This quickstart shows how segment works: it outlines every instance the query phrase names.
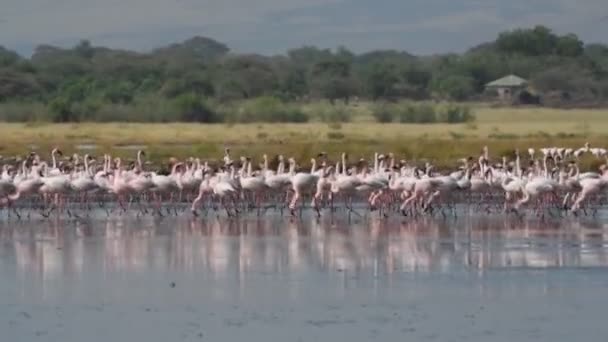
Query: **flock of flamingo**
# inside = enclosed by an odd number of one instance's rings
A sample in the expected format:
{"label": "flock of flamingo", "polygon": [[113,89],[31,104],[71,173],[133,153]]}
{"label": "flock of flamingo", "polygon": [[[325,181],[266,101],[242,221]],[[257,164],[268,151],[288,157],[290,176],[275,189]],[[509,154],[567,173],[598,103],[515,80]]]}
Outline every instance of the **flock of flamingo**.
{"label": "flock of flamingo", "polygon": [[318,216],[325,210],[333,212],[340,207],[357,214],[352,203],[363,204],[366,210],[377,211],[387,217],[392,211],[409,216],[457,213],[456,206],[464,204],[466,209],[491,212],[495,210],[522,215],[526,209],[540,215],[557,215],[587,213],[586,206],[599,203],[608,184],[608,166],[604,163],[597,172],[579,172],[578,160],[585,154],[591,154],[599,159],[608,158],[607,150],[586,145],[578,149],[554,147],[528,150],[528,156],[522,157],[516,149],[514,158],[491,161],[487,147],[483,148],[479,156],[459,159],[460,166],[452,172],[439,172],[429,163],[419,166],[397,159],[393,154],[375,154],[372,161],[362,159],[350,162],[344,153],[333,163],[325,152],[310,160],[312,168],[305,170],[299,167],[295,159],[276,156],[271,162],[265,154],[260,165],[255,167],[250,157],[233,160],[227,148],[219,165],[213,166],[194,157],[184,161],[172,160],[170,173],[166,174],[147,170],[143,151],[138,151],[136,161],[129,165],[106,154],[101,162],[88,155],[65,158],[57,148],[51,151],[51,162],[43,161],[35,151],[17,164],[3,166],[0,178],[0,205],[21,219],[20,209],[38,210],[46,218],[54,211],[58,214],[67,212],[70,216],[92,211],[91,204],[96,202],[109,213],[106,202],[118,203],[111,208],[122,213],[135,209],[138,215],[177,215],[179,210],[185,211],[187,207],[179,204],[191,203],[191,213],[196,216],[214,209],[217,213],[222,208],[231,218],[247,211],[257,210],[258,215],[271,208],[288,209],[295,217],[308,202]]}

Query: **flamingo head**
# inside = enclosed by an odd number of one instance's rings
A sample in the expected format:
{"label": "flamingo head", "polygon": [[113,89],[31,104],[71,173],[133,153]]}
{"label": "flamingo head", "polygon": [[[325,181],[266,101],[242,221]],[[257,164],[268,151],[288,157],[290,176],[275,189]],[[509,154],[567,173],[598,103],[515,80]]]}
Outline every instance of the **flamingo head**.
{"label": "flamingo head", "polygon": [[138,151],[138,156],[142,157],[146,156],[145,151],[141,150]]}
{"label": "flamingo head", "polygon": [[56,154],[60,156],[63,156],[63,152],[57,148],[55,148],[52,150],[52,154]]}

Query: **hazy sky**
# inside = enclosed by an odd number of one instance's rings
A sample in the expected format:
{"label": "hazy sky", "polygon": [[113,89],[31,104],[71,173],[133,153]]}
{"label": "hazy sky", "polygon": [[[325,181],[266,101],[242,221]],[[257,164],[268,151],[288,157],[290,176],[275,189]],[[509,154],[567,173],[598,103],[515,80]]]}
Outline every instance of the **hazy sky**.
{"label": "hazy sky", "polygon": [[145,50],[199,35],[206,36],[227,43],[231,49],[240,52],[276,53],[307,44],[329,47],[343,45],[358,52],[376,49],[396,49],[419,53],[461,51],[480,42],[494,39],[498,32],[515,27],[546,24],[560,33],[574,32],[587,41],[608,42],[608,0],[348,0],[0,0],[0,44],[28,55],[33,47],[41,43],[69,46],[83,38],[89,39],[96,45]]}

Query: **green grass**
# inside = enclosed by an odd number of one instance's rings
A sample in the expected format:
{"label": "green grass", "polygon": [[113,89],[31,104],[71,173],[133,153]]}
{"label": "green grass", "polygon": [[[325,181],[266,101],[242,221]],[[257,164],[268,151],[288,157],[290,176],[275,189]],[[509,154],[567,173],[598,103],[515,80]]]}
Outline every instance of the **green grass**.
{"label": "green grass", "polygon": [[[56,145],[68,153],[89,153],[96,155],[108,152],[121,157],[134,157],[136,151],[127,145],[143,145],[151,158],[157,161],[165,160],[171,156],[180,157],[195,156],[211,160],[220,158],[224,147],[228,146],[232,148],[236,156],[245,155],[258,158],[263,154],[283,154],[304,162],[321,151],[337,154],[344,151],[356,157],[368,157],[376,151],[397,153],[398,158],[415,159],[427,158],[441,164],[454,164],[456,159],[470,155],[477,155],[484,145],[488,145],[494,155],[511,153],[515,147],[526,151],[528,147],[559,146],[578,148],[588,141],[593,145],[608,146],[608,110],[561,110],[537,108],[490,108],[486,106],[476,106],[474,112],[476,119],[475,123],[457,124],[380,124],[372,122],[368,104],[362,104],[356,107],[356,117],[351,123],[333,124],[319,123],[293,124],[214,124],[210,125],[174,123],[166,124],[93,123],[71,124],[47,124],[37,123],[21,124],[5,123],[0,125],[0,154],[4,156],[24,155],[33,148],[45,155]],[[81,144],[94,144],[98,147],[93,150],[77,149]],[[313,104],[305,110],[321,110],[322,104]]]}

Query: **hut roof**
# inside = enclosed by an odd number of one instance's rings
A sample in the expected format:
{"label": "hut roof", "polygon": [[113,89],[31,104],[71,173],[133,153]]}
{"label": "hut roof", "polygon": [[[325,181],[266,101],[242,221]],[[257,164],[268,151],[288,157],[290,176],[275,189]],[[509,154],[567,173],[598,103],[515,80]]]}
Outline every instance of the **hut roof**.
{"label": "hut roof", "polygon": [[486,87],[516,87],[525,86],[528,82],[528,81],[522,78],[515,75],[510,75],[506,76],[486,84]]}

